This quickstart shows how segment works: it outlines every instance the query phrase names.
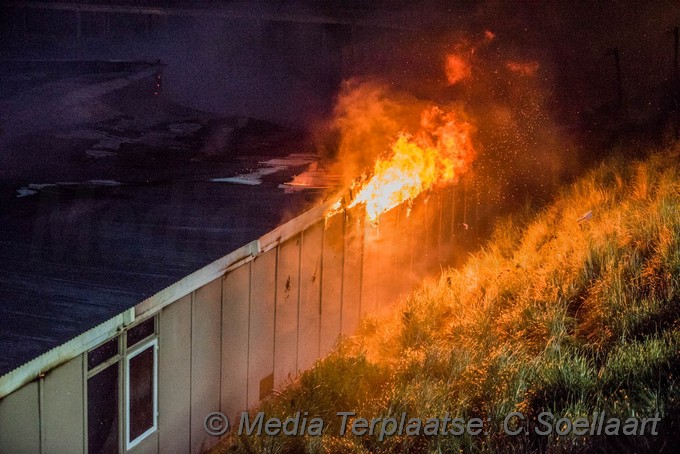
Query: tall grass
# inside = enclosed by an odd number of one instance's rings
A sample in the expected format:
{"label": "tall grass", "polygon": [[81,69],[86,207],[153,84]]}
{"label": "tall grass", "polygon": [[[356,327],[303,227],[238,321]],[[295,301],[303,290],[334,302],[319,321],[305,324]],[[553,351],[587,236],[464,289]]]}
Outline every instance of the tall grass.
{"label": "tall grass", "polygon": [[[500,221],[491,241],[461,269],[449,269],[408,296],[390,320],[365,320],[357,335],[347,339],[285,391],[261,404],[267,415],[284,418],[301,410],[328,422],[322,437],[233,437],[234,446],[223,450],[284,453],[509,452],[676,451],[680,446],[680,145],[633,163],[611,158],[559,193],[554,202],[535,216],[524,214]],[[513,410],[532,416],[546,410],[572,419],[603,411],[612,416],[662,416],[658,436],[539,436],[534,433],[512,436],[502,433],[503,417]],[[406,411],[409,417],[431,418],[449,415],[490,420],[488,433],[475,436],[391,436],[380,442],[376,436],[338,435],[339,423],[336,412],[350,410],[365,418],[385,417]],[[592,209],[592,219],[578,224],[577,218]]]}

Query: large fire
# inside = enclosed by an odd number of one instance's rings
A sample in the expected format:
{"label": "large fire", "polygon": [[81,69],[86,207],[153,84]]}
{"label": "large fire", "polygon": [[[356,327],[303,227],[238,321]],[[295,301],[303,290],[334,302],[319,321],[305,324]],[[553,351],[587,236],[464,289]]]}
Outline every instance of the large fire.
{"label": "large fire", "polygon": [[[342,210],[364,205],[369,221],[375,224],[381,214],[415,198],[421,193],[454,183],[469,167],[475,157],[475,152],[471,139],[473,127],[458,111],[446,111],[436,106],[423,109],[422,104],[417,109],[410,112],[421,112],[419,125],[412,127],[416,132],[399,132],[387,151],[376,160],[371,171],[354,181],[346,198],[341,198],[333,204],[327,214],[327,218]],[[380,91],[368,91],[374,96],[366,96],[365,90],[356,90],[356,96],[344,96],[342,105],[349,114],[343,118],[351,137],[354,128],[361,133],[353,145],[358,147],[365,143],[373,144],[371,135],[364,132],[389,130],[396,117],[392,119],[389,113],[398,110],[390,103],[381,102]],[[483,38],[473,42],[462,40],[453,47],[444,60],[444,71],[448,85],[454,85],[472,77],[476,51],[494,40],[496,35],[490,31],[486,31]],[[382,125],[378,119],[383,119],[385,128],[375,128],[376,124]],[[526,72],[532,70],[532,66],[522,69]],[[371,116],[367,118],[365,114],[370,112]],[[409,126],[416,122],[408,121]]]}
{"label": "large fire", "polygon": [[[375,223],[380,214],[416,197],[423,192],[455,182],[459,175],[465,171],[473,160],[475,152],[471,142],[472,125],[453,112],[446,112],[438,107],[430,107],[421,114],[420,129],[413,134],[400,133],[384,157],[378,158],[371,173],[355,183],[354,196],[345,208],[350,208],[364,204],[369,221]],[[342,208],[342,202],[337,202],[331,209],[329,216]]]}

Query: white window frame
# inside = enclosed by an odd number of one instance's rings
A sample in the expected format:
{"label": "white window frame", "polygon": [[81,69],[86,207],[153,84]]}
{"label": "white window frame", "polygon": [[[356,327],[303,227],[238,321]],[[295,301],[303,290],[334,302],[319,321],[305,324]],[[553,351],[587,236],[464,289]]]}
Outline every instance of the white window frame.
{"label": "white window frame", "polygon": [[[125,439],[126,451],[132,449],[157,430],[158,426],[158,339],[154,338],[149,341],[135,347],[133,352],[128,352],[125,356],[125,407],[124,411],[125,421]],[[130,360],[139,354],[149,349],[147,348],[153,348],[153,424],[150,428],[133,440],[130,440],[130,422],[131,418],[130,413]]]}

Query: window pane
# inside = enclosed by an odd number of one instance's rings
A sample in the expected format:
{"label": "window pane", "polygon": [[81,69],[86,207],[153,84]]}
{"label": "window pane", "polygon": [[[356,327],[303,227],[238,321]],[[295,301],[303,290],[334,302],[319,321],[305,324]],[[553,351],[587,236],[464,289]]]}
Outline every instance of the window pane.
{"label": "window pane", "polygon": [[129,360],[129,411],[130,441],[133,441],[149,429],[154,425],[154,345],[152,345]]}
{"label": "window pane", "polygon": [[117,337],[110,340],[98,347],[88,352],[88,370],[90,370],[101,364],[114,356],[118,353],[118,339]]}
{"label": "window pane", "polygon": [[130,347],[153,334],[155,331],[154,319],[153,317],[130,329],[127,334],[127,346]]}
{"label": "window pane", "polygon": [[88,379],[87,387],[88,413],[88,452],[100,454],[118,453],[119,442],[118,437],[119,433],[118,426],[118,363],[110,366]]}

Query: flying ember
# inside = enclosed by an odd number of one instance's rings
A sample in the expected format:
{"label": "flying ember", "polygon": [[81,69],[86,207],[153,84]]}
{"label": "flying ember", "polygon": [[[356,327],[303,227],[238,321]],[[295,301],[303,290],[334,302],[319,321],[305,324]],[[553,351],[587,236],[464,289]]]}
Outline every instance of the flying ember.
{"label": "flying ember", "polygon": [[[350,208],[361,204],[365,205],[367,216],[372,223],[376,222],[380,214],[417,197],[420,193],[455,182],[461,174],[465,172],[474,158],[475,152],[471,141],[472,125],[453,112],[446,112],[438,107],[431,107],[422,112],[419,130],[413,134],[400,133],[385,156],[378,158],[371,173],[354,184],[360,188],[352,191],[354,197],[345,207]],[[328,216],[333,214],[341,208],[341,203],[335,203]]]}

